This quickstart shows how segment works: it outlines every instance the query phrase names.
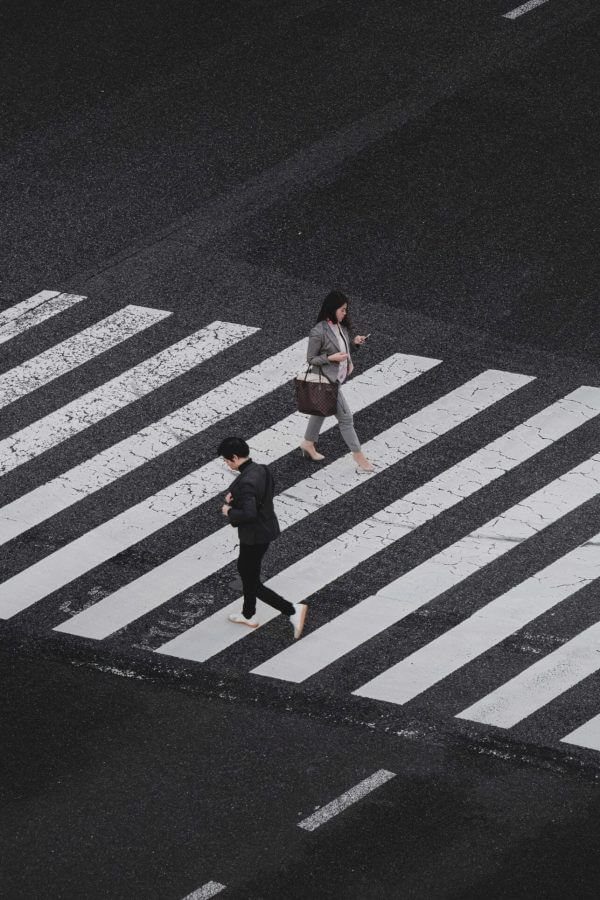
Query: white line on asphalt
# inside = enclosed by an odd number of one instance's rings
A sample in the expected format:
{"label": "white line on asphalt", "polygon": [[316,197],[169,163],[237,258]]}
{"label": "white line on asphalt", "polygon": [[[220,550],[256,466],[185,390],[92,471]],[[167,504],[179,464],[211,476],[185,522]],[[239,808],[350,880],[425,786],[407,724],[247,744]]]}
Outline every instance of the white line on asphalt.
{"label": "white line on asphalt", "polygon": [[[363,449],[382,468],[389,467],[499,401],[531,380],[528,376],[492,371],[487,371],[367,442]],[[292,601],[303,600],[358,564],[396,538],[403,522],[395,524],[392,509],[390,528],[387,510],[380,510],[377,514],[310,554],[269,581],[269,585]],[[343,458],[275,499],[282,530],[300,521],[326,503],[334,501],[356,486],[364,476],[354,476]],[[238,611],[240,603],[237,599],[160,647],[157,652],[197,661],[204,661],[245,637],[250,630],[232,627],[227,620],[227,613]],[[163,567],[160,588],[164,600],[174,595],[173,580],[192,575],[198,580],[235,558],[236,545],[224,528],[194,547],[194,561],[186,559],[187,569],[176,562],[168,571]],[[137,603],[149,593],[155,595],[159,586],[150,574],[149,582],[138,586]],[[264,623],[279,615],[273,608],[261,604],[260,617]],[[408,501],[402,500],[395,505],[404,510]],[[420,508],[427,516],[427,503],[424,499]],[[439,502],[436,497],[429,497],[430,504]],[[200,563],[196,558],[200,549],[202,553]]]}
{"label": "white line on asphalt", "polygon": [[[495,646],[600,576],[600,534],[592,540],[570,552],[478,610],[466,619],[360,688],[355,694],[398,704],[405,703]],[[600,456],[595,461],[595,472],[589,472],[590,485],[594,495],[600,490]],[[514,509],[524,514],[525,531],[529,530],[528,520],[528,505],[537,503],[532,496]],[[563,489],[577,492],[577,484],[567,476],[563,482]],[[542,527],[546,527],[558,518],[552,510],[552,520],[543,522]],[[574,509],[578,504],[577,499],[569,505]],[[543,508],[538,504],[536,512],[541,513]],[[491,553],[490,561],[498,554]]]}
{"label": "white line on asphalt", "polygon": [[[167,348],[71,402],[0,441],[0,476],[7,473],[161,387],[199,365],[205,360],[230,347],[235,343],[255,333],[258,329],[232,323],[216,321]],[[23,531],[30,527],[27,517],[21,523],[14,522],[15,526],[21,525]],[[0,515],[12,516],[10,512],[0,511]],[[2,531],[0,522],[0,542],[2,539]]]}
{"label": "white line on asphalt", "polygon": [[530,11],[548,2],[548,0],[527,0],[529,1],[503,15],[504,18],[513,20]]}
{"label": "white line on asphalt", "polygon": [[[556,440],[581,425],[599,411],[587,405],[583,396],[575,392],[544,410],[407,495],[315,551],[268,582],[269,586],[297,602],[354,568],[359,563],[398,541],[407,534],[461,501],[552,444]],[[311,635],[291,646],[253,670],[255,674],[299,682],[322,667],[319,663],[328,664],[401,618],[410,611],[410,600],[404,594],[400,605],[393,584],[382,590],[391,596],[367,598]]]}
{"label": "white line on asphalt", "polygon": [[8,308],[0,313],[0,344],[4,343],[53,316],[86,299],[84,296],[44,290],[27,299]]}
{"label": "white line on asphalt", "polygon": [[557,697],[600,669],[600,623],[596,623],[573,638],[459,714],[459,718],[508,729],[531,715]]}
{"label": "white line on asphalt", "polygon": [[376,772],[323,807],[318,810],[310,816],[298,823],[298,827],[308,831],[313,831],[364,797],[396,776],[396,773],[382,769]]}
{"label": "white line on asphalt", "polygon": [[[231,475],[220,460],[215,460],[195,472],[84,536],[49,558],[48,568],[43,560],[35,580],[58,586],[57,577],[63,585],[65,570],[72,579],[74,568],[78,573],[112,556],[208,500],[219,490],[225,491],[231,483]],[[169,593],[165,600],[181,589],[182,579],[187,587],[194,583],[224,565],[235,550],[237,534],[229,525],[210,537],[160,566],[59,626],[57,630],[100,639],[161,604],[165,589]],[[346,395],[355,411],[359,411],[437,364],[438,360],[396,354],[349,382]],[[306,420],[305,416],[295,412],[249,441],[253,457],[258,462],[270,462],[297,448]],[[328,496],[327,484],[319,491],[319,473],[309,485],[318,496],[311,500],[310,512]],[[351,474],[345,476],[349,489],[361,481],[350,469]],[[277,500],[290,495],[294,504],[301,486],[297,485]],[[331,417],[326,420],[322,433],[335,425],[335,420]],[[29,586],[20,596],[31,597],[31,577]],[[0,610],[3,610],[4,588],[0,587]],[[299,516],[308,514],[305,502],[300,509]],[[341,461],[342,469],[349,468],[345,459]],[[138,587],[152,581],[152,588]]]}
{"label": "white line on asphalt", "polygon": [[[307,351],[305,338],[215,388],[82,463],[0,509],[0,544],[105,487],[149,461],[201,433],[218,422],[284,385],[300,368]],[[174,496],[174,508],[183,504],[177,490],[193,490],[198,480],[197,473],[193,473],[156,495],[159,505],[167,501],[170,489],[176,489]]]}
{"label": "white line on asphalt", "polygon": [[171,315],[171,312],[129,305],[16,367],[0,375],[0,408],[5,407],[35,390],[51,382]]}
{"label": "white line on asphalt", "polygon": [[214,881],[210,881],[187,896],[182,900],[208,900],[224,890],[226,886],[220,883]]}
{"label": "white line on asphalt", "polygon": [[600,713],[561,739],[561,742],[572,744],[588,749],[596,750],[600,750]]}

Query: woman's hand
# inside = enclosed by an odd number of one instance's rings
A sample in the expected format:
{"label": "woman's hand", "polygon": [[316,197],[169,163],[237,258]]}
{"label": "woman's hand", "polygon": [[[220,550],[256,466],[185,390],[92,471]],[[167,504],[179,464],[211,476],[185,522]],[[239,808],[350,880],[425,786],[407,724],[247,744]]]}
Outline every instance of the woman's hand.
{"label": "woman's hand", "polygon": [[359,346],[365,343],[367,336],[365,335],[358,335],[353,339],[353,343],[358,346]]}
{"label": "woman's hand", "polygon": [[231,493],[232,492],[228,492],[225,497],[225,503],[230,504],[232,503],[233,497]]}
{"label": "woman's hand", "polygon": [[229,511],[232,507],[224,503],[224,505],[222,505],[221,511],[224,516],[227,516]]}
{"label": "woman's hand", "polygon": [[330,362],[342,362],[348,358],[348,353],[338,352],[327,357]]}

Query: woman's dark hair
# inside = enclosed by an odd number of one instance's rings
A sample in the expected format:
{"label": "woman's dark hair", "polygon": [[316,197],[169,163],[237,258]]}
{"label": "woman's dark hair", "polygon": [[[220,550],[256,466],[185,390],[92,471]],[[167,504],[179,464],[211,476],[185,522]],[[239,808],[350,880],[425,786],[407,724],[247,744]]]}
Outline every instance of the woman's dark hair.
{"label": "woman's dark hair", "polygon": [[232,436],[222,440],[217,449],[217,455],[225,458],[231,461],[235,455],[240,458],[248,457],[250,453],[249,447],[245,440],[239,437]]}
{"label": "woman's dark hair", "polygon": [[[322,304],[317,320],[317,322],[328,320],[336,322],[336,310],[345,304],[349,305],[349,301],[345,294],[338,290],[332,290],[325,298]],[[343,323],[348,330],[352,331],[352,325],[348,313],[346,313]]]}

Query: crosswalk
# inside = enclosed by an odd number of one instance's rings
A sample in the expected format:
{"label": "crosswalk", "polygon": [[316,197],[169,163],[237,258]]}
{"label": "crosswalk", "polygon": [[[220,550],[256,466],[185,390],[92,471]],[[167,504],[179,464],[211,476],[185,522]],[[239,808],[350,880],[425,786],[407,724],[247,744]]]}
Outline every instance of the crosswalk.
{"label": "crosswalk", "polygon": [[[273,422],[268,401],[286,391],[292,402],[291,380],[305,361],[305,337],[265,357],[257,348],[258,327],[214,320],[139,362],[125,353],[128,339],[172,318],[171,311],[127,305],[0,375],[0,409],[26,403],[30,394],[104,354],[122,354],[123,371],[0,440],[0,477],[22,469],[18,496],[0,502],[0,547],[3,577],[0,587],[0,617],[93,643],[128,642],[174,662],[228,666],[230,649],[242,642],[249,648],[246,676],[258,685],[268,679],[289,686],[335,679],[336,667],[358,652],[367,655],[378,639],[411,614],[434,605],[475,576],[488,584],[476,607],[430,639],[424,627],[417,649],[398,643],[395,660],[379,659],[374,648],[368,674],[354,669],[347,698],[400,707],[427,700],[429,690],[452,679],[512,636],[595,584],[600,573],[600,532],[574,547],[557,546],[552,561],[494,597],[493,564],[511,572],[512,559],[552,526],[582,515],[600,492],[600,454],[572,460],[573,437],[599,424],[600,387],[584,385],[549,398],[511,427],[502,427],[507,406],[531,409],[530,388],[544,392],[534,376],[492,369],[482,371],[441,392],[424,379],[448,365],[445,361],[395,351],[350,379],[344,392],[357,415],[380,403],[394,422],[366,438],[363,449],[376,465],[371,475],[357,473],[347,453],[297,477],[274,501],[285,541],[303,552],[289,564],[275,554],[277,571],[267,583],[292,601],[308,601],[316,611],[301,641],[283,643],[271,623],[279,614],[261,604],[257,631],[230,626],[226,614],[239,610],[241,599],[216,596],[208,607],[182,619],[172,634],[159,627],[189,591],[223,576],[237,556],[236,530],[219,523],[193,543],[172,543],[167,557],[121,576],[114,560],[126,550],[145,548],[157,534],[181,534],[182,521],[192,513],[207,517],[233,479],[221,460],[210,459],[147,496],[143,468],[169,453],[184,453],[188,443],[230,417],[250,410],[259,429],[248,439],[254,460],[275,466],[296,451],[306,418],[294,411]],[[597,673],[600,668],[600,622],[565,635],[561,645],[462,709],[458,698],[453,716],[485,728],[512,729]],[[114,418],[205,364],[217,364],[238,344],[252,364],[181,406],[110,443]],[[143,497],[132,503],[113,499],[102,506],[102,520],[47,548],[23,565],[24,549],[35,526],[52,529],[54,518],[93,500],[127,476],[138,480]],[[0,344],[51,324],[51,319],[87,298],[53,291],[43,291],[0,313]],[[427,527],[432,530],[471,499],[490,512],[411,568],[402,561],[407,539]],[[104,448],[44,480],[44,455],[93,427],[104,429]],[[406,492],[395,473],[408,462],[417,472],[428,447],[456,438],[457,452],[451,463]],[[548,739],[600,752],[600,713],[564,734],[551,734]],[[73,597],[90,573],[105,571],[112,588],[99,597],[86,594],[64,606],[63,596]],[[477,436],[482,418],[497,423],[496,437],[461,455],[462,435]],[[408,415],[400,413],[402,393],[423,382],[430,399]],[[529,465],[541,474],[543,485],[532,492],[508,476]],[[327,606],[326,594],[349,577],[357,584],[340,608]],[[359,573],[374,563],[377,567],[377,591],[363,592]],[[565,449],[561,472],[544,478],[550,453]],[[366,484],[387,502],[361,513]],[[500,513],[490,491],[502,484],[510,501]],[[313,524],[338,509],[345,511],[320,530]],[[336,424],[328,418],[323,435]],[[144,634],[160,638],[144,642]]]}

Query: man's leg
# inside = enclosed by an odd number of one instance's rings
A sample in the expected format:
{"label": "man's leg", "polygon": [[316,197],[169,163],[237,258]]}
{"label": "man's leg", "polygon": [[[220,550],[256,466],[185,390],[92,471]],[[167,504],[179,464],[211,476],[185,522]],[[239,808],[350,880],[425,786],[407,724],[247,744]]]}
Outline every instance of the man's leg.
{"label": "man's leg", "polygon": [[260,585],[260,568],[262,557],[268,545],[255,545],[240,543],[239,554],[237,564],[238,571],[242,581],[243,591],[243,607],[242,614],[245,619],[253,620],[256,612],[256,599]]}
{"label": "man's leg", "polygon": [[263,548],[259,558],[258,586],[256,590],[256,596],[263,601],[288,617],[294,629],[294,635],[296,639],[301,636],[303,629],[308,607],[303,603],[294,604],[282,597],[270,588],[263,584],[260,579],[260,567],[262,559],[270,544],[265,545],[259,545]]}

